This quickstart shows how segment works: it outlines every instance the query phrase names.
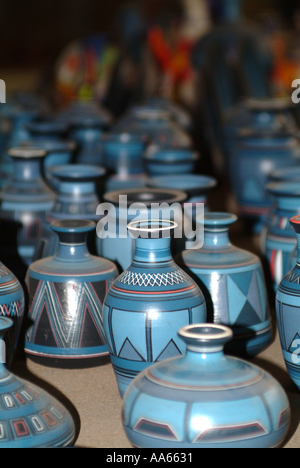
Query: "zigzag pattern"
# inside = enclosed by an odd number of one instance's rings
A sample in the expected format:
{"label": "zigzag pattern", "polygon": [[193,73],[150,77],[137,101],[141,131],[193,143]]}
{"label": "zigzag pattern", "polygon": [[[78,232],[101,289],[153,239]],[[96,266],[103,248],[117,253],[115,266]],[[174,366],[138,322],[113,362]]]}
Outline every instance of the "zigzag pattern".
{"label": "zigzag pattern", "polygon": [[20,317],[22,315],[21,311],[23,306],[22,305],[21,306],[19,301],[14,301],[13,303],[0,305],[0,316],[16,317]]}
{"label": "zigzag pattern", "polygon": [[[27,333],[26,338],[28,342],[35,343],[35,338],[38,331],[40,317],[45,309],[48,317],[51,328],[57,347],[62,348],[80,348],[81,344],[85,318],[88,311],[103,342],[105,335],[102,317],[102,305],[93,287],[92,283],[80,283],[70,282],[65,284],[48,282],[40,282],[29,310],[29,317],[33,322]],[[59,298],[58,289],[61,285],[64,288],[63,297]],[[110,287],[110,281],[107,281],[107,287]]]}
{"label": "zigzag pattern", "polygon": [[161,273],[155,274],[136,273],[129,271],[124,271],[118,279],[121,283],[129,285],[144,287],[151,286],[151,287],[158,286],[158,287],[172,285],[181,284],[188,281],[187,275],[181,270],[178,270],[174,272],[159,274]]}

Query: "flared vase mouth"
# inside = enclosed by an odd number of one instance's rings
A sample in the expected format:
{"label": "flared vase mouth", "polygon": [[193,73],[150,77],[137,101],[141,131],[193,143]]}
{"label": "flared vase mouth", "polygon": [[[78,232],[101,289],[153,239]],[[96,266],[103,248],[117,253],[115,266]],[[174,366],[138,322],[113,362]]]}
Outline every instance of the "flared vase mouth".
{"label": "flared vase mouth", "polygon": [[192,190],[194,191],[199,190],[199,191],[204,190],[202,191],[208,190],[214,188],[217,184],[217,180],[212,177],[203,175],[187,174],[183,174],[181,175],[169,175],[165,176],[153,177],[148,178],[147,183],[148,187],[159,188],[172,188],[176,187],[177,189],[189,192]]}
{"label": "flared vase mouth", "polygon": [[137,203],[143,204],[149,207],[153,204],[159,204],[166,203],[170,204],[177,203],[182,203],[186,201],[188,197],[186,193],[182,191],[176,190],[167,189],[146,188],[136,189],[120,190],[108,192],[104,194],[103,199],[107,202],[111,203],[118,206],[120,202],[120,196],[127,196],[127,206]]}
{"label": "flared vase mouth", "polygon": [[68,181],[72,182],[79,181],[92,181],[104,176],[106,173],[106,168],[99,166],[86,165],[80,164],[68,164],[66,165],[60,165],[49,168],[51,175],[58,179],[62,181]]}
{"label": "flared vase mouth", "polygon": [[59,233],[83,233],[88,232],[93,230],[97,227],[96,226],[95,222],[88,220],[54,220],[50,225],[51,229],[56,232]]}
{"label": "flared vase mouth", "polygon": [[10,148],[8,151],[8,155],[14,158],[28,159],[37,158],[42,158],[46,156],[47,155],[47,151],[45,149],[32,146],[31,147],[27,146],[19,146],[21,147]]}
{"label": "flared vase mouth", "polygon": [[289,166],[291,167],[286,167],[272,171],[269,176],[270,181],[278,182],[291,181],[291,182],[300,180],[300,166]]}
{"label": "flared vase mouth", "polygon": [[170,237],[178,226],[176,222],[172,221],[155,219],[150,220],[134,221],[128,224],[127,228],[129,232],[136,238],[140,237],[143,238],[157,238]]}
{"label": "flared vase mouth", "polygon": [[215,352],[220,351],[224,348],[225,344],[233,338],[233,331],[228,327],[223,325],[215,324],[194,324],[192,325],[188,325],[182,328],[178,332],[178,334],[181,338],[186,343],[188,348],[196,351],[197,352],[205,351],[210,352]]}
{"label": "flared vase mouth", "polygon": [[224,230],[228,230],[231,225],[235,223],[239,218],[235,215],[230,213],[220,212],[211,212],[204,215],[205,216],[200,216],[196,218],[198,224],[204,225],[204,230],[211,230],[215,231]]}
{"label": "flared vase mouth", "polygon": [[172,149],[160,149],[154,152],[149,152],[144,155],[144,159],[149,162],[153,161],[154,162],[166,164],[178,163],[195,162],[200,159],[200,154],[196,151],[191,148],[176,148]]}
{"label": "flared vase mouth", "polygon": [[300,180],[298,181],[289,181],[283,180],[285,181],[272,182],[267,184],[266,187],[267,191],[272,195],[276,197],[299,197],[300,195]]}
{"label": "flared vase mouth", "polygon": [[56,153],[74,152],[77,148],[77,144],[73,141],[56,140],[52,140],[51,137],[43,136],[36,141],[31,140],[23,141],[21,144],[22,147],[36,148],[45,150],[48,153],[46,154],[55,152]]}

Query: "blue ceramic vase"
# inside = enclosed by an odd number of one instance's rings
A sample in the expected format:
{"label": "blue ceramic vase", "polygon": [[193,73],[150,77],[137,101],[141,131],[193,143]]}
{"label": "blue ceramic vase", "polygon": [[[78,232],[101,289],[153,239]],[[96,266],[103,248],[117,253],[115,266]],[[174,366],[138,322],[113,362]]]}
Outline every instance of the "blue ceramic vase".
{"label": "blue ceramic vase", "polygon": [[282,351],[288,373],[295,384],[300,391],[300,362],[299,355],[300,333],[300,309],[299,305],[300,285],[300,215],[290,218],[290,225],[294,228],[297,241],[297,262],[293,269],[286,273],[279,285],[276,295],[276,312],[277,322],[281,343]]}
{"label": "blue ceramic vase", "polygon": [[228,328],[220,325],[206,324],[196,324],[181,328],[178,333],[186,348],[186,355],[174,357],[153,365],[145,370],[136,377],[124,395],[122,417],[125,433],[133,446],[139,448],[169,448],[174,450],[204,448],[271,448],[281,446],[288,432],[291,417],[289,401],[282,387],[271,375],[260,368],[240,359],[225,355],[223,351],[224,346],[232,337],[232,331]]}
{"label": "blue ceramic vase", "polygon": [[300,188],[298,182],[288,181],[274,182],[267,185],[268,192],[273,196],[274,202],[268,216],[261,234],[260,241],[262,253],[265,257],[269,266],[270,273],[273,284],[275,293],[283,277],[287,274],[290,269],[290,259],[297,243],[294,230],[290,224],[289,219],[296,215],[300,214]]}
{"label": "blue ceramic vase", "polygon": [[[56,201],[52,209],[47,215],[42,226],[40,235],[37,242],[33,259],[35,261],[47,257],[52,256],[58,251],[59,241],[57,234],[50,228],[50,224],[56,220],[90,220],[95,222],[99,221],[99,216],[96,215],[97,208],[100,202],[96,189],[97,181],[105,175],[105,169],[98,166],[82,165],[73,164],[54,167],[49,170],[50,177],[56,181],[57,191]],[[92,253],[96,253],[96,243],[95,236],[89,242],[89,249]]]}
{"label": "blue ceramic vase", "polygon": [[55,256],[36,261],[30,265],[26,277],[29,299],[28,325],[25,337],[25,351],[28,357],[36,361],[49,366],[71,367],[87,367],[101,363],[108,353],[103,326],[102,307],[105,295],[118,273],[114,264],[108,260],[90,255],[87,248],[86,241],[87,234],[95,229],[95,223],[91,221],[80,221],[65,220],[52,222],[51,227],[58,234],[60,242],[58,251]]}
{"label": "blue ceramic vase", "polygon": [[[22,262],[28,266],[32,261],[37,241],[40,235],[42,224],[48,212],[52,209],[55,199],[55,194],[45,182],[42,176],[42,167],[46,152],[36,148],[20,147],[9,150],[9,155],[12,159],[14,166],[14,171],[10,179],[0,193],[0,220],[4,223],[5,221],[11,223],[10,229],[14,231],[6,234],[5,246],[2,246],[2,250],[7,254],[11,249],[11,256],[18,255]],[[15,242],[16,238],[16,245],[10,245],[11,241]],[[9,265],[5,260],[4,262],[8,267]]]}
{"label": "blue ceramic vase", "polygon": [[129,224],[128,229],[136,238],[134,257],[131,266],[114,281],[107,294],[104,302],[103,315],[104,328],[111,359],[121,397],[135,376],[140,372],[153,363],[184,353],[186,347],[178,340],[177,333],[178,327],[194,323],[201,323],[206,321],[206,306],[202,292],[193,280],[176,265],[171,255],[170,244],[172,232],[176,226],[175,222],[163,221],[137,221]]}
{"label": "blue ceramic vase", "polygon": [[[134,253],[134,240],[128,232],[127,227],[128,223],[139,217],[139,219],[168,219],[175,220],[179,227],[182,222],[182,203],[186,200],[187,196],[185,192],[174,190],[146,188],[144,189],[136,189],[122,190],[111,192],[104,194],[102,208],[102,212],[97,214],[103,217],[97,225],[97,252],[117,264],[120,272],[125,270],[131,265]],[[104,216],[106,210],[108,214]]]}
{"label": "blue ceramic vase", "polygon": [[243,357],[253,357],[269,346],[272,341],[272,327],[265,280],[261,262],[257,256],[247,251],[235,247],[230,241],[228,232],[232,224],[237,220],[237,216],[227,213],[207,213],[203,218],[196,219],[200,224],[204,224],[204,243],[202,248],[183,251],[180,255],[175,257],[175,262],[196,280],[205,296],[209,321],[230,327],[233,331],[234,337],[227,346],[226,352]]}
{"label": "blue ceramic vase", "polygon": [[[0,346],[0,395],[1,399],[0,420],[0,448],[62,448],[72,446],[75,440],[76,434],[75,425],[71,416],[65,407],[56,399],[42,389],[31,383],[17,377],[9,371],[3,363],[5,360],[5,356]],[[5,334],[9,331],[12,325],[12,321],[8,318],[0,317],[0,340],[4,339]]]}
{"label": "blue ceramic vase", "polygon": [[253,228],[254,232],[259,233],[268,215],[272,202],[269,192],[266,190],[266,186],[269,181],[269,174],[276,169],[288,166],[299,165],[299,141],[288,133],[282,132],[277,133],[266,131],[258,131],[246,130],[241,133],[241,138],[234,151],[230,154],[230,166],[229,171],[232,190],[235,197],[240,215],[253,222]]}

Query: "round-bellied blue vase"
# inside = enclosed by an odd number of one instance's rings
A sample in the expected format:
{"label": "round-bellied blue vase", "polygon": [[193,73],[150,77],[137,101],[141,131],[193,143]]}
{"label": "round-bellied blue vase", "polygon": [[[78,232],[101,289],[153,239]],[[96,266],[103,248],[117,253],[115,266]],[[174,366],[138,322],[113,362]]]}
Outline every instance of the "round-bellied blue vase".
{"label": "round-bellied blue vase", "polygon": [[151,177],[155,177],[163,175],[179,175],[190,174],[194,172],[196,167],[197,162],[199,159],[199,154],[191,149],[179,148],[173,149],[160,149],[156,151],[147,151],[144,155],[144,160],[147,173]]}
{"label": "round-bellied blue vase", "polygon": [[52,209],[55,199],[55,194],[45,182],[42,176],[42,167],[46,152],[40,149],[25,147],[18,147],[9,150],[9,156],[13,159],[14,169],[12,176],[0,193],[0,221],[10,221],[14,230],[12,236],[17,237],[17,245],[10,246],[10,235],[7,234],[7,241],[3,247],[6,253],[11,249],[13,257],[17,253],[24,264],[28,266],[32,261],[37,241],[40,235],[42,223],[48,212]]}
{"label": "round-bellied blue vase", "polygon": [[197,222],[204,226],[204,243],[202,248],[183,251],[180,255],[175,256],[175,262],[197,281],[205,297],[208,315],[208,321],[230,327],[233,331],[235,337],[227,344],[226,352],[243,357],[253,357],[269,346],[272,341],[272,327],[265,280],[261,260],[254,254],[236,247],[230,242],[228,231],[231,225],[237,220],[237,216],[227,213],[206,213],[204,218],[197,218]]}
{"label": "round-bellied blue vase", "polygon": [[182,204],[186,199],[188,195],[184,192],[175,190],[146,188],[144,189],[136,189],[120,190],[104,194],[101,213],[97,212],[102,218],[97,225],[97,251],[99,255],[102,255],[116,263],[120,272],[127,269],[132,263],[134,252],[134,240],[128,232],[127,227],[128,223],[136,219],[168,219],[175,220],[179,227],[182,222]]}
{"label": "round-bellied blue vase", "polygon": [[269,174],[276,169],[283,167],[295,165],[299,165],[300,148],[298,139],[286,132],[277,132],[245,130],[242,134],[239,143],[231,154],[229,171],[232,190],[235,197],[240,215],[253,222],[253,228],[254,232],[259,233],[268,215],[272,203],[272,199],[269,192],[266,190],[266,186],[269,181]]}
{"label": "round-bellied blue vase", "polygon": [[296,238],[294,230],[290,224],[289,219],[294,216],[300,214],[300,187],[298,182],[288,181],[274,182],[267,185],[268,192],[273,196],[274,202],[268,216],[267,220],[261,233],[260,243],[262,252],[266,259],[269,266],[274,289],[276,291],[283,277],[287,274],[290,269],[290,258],[296,246]]}
{"label": "round-bellied blue vase", "polygon": [[[47,257],[52,256],[58,251],[59,241],[57,234],[51,229],[50,224],[56,220],[90,220],[95,222],[99,221],[99,216],[96,215],[97,209],[100,202],[96,188],[97,181],[104,176],[106,172],[104,168],[97,166],[73,164],[53,167],[49,170],[50,177],[56,181],[57,191],[56,201],[52,209],[47,215],[42,225],[41,232],[37,242],[33,259],[35,261]],[[93,236],[89,241],[89,249],[92,253],[96,253],[96,240]]]}
{"label": "round-bellied blue vase", "polygon": [[[68,411],[56,398],[52,397],[49,393],[28,381],[19,378],[9,371],[5,365],[5,353],[0,345],[0,395],[1,399],[0,420],[0,448],[58,448],[71,447],[74,443],[76,435],[76,429],[73,419]],[[5,335],[12,326],[12,321],[6,317],[0,317],[0,339],[3,340]]]}
{"label": "round-bellied blue vase", "polygon": [[126,393],[123,400],[122,420],[125,433],[133,446],[139,448],[168,448],[173,449],[214,448],[271,448],[280,446],[284,441],[289,428],[291,416],[289,401],[285,392],[281,386],[271,375],[260,368],[246,361],[225,355],[224,346],[232,337],[232,331],[225,326],[213,324],[196,324],[181,328],[178,333],[186,348],[186,353],[182,356],[174,357],[152,365],[138,375],[131,384]]}
{"label": "round-bellied blue vase", "polygon": [[60,242],[58,251],[55,256],[39,260],[31,264],[27,271],[26,280],[29,296],[28,326],[25,337],[25,352],[29,358],[46,365],[56,367],[87,367],[101,363],[108,354],[103,325],[102,310],[104,298],[111,284],[118,274],[116,267],[111,261],[90,255],[87,248],[86,240],[87,234],[95,229],[94,221],[74,220],[53,221],[51,228],[58,234]]}
{"label": "round-bellied blue vase", "polygon": [[290,218],[290,225],[294,228],[297,241],[297,261],[293,269],[287,272],[280,283],[277,290],[276,297],[276,312],[277,322],[281,343],[282,351],[288,373],[295,384],[300,391],[300,361],[299,356],[300,334],[300,309],[299,305],[300,289],[300,215]]}
{"label": "round-bellied blue vase", "polygon": [[25,309],[25,297],[23,289],[19,281],[13,273],[4,265],[0,261],[0,317],[6,317],[12,319],[12,325],[7,332],[5,336],[6,352],[6,364],[10,365],[19,340]]}
{"label": "round-bellied blue vase", "polygon": [[103,320],[107,343],[121,398],[128,386],[137,374],[153,363],[184,353],[185,347],[178,339],[177,333],[178,327],[194,323],[201,323],[206,321],[206,306],[202,292],[193,280],[176,265],[172,257],[170,247],[171,234],[177,224],[169,221],[137,221],[129,224],[128,229],[136,238],[134,257],[131,266],[114,281],[105,298],[103,312]]}

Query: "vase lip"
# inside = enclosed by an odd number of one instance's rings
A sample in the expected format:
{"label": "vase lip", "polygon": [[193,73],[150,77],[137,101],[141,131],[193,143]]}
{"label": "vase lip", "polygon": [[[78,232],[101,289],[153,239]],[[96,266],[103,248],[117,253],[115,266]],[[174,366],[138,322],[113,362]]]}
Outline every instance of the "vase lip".
{"label": "vase lip", "polygon": [[168,175],[164,176],[152,177],[148,178],[147,183],[148,187],[161,188],[173,188],[175,183],[178,189],[188,191],[196,189],[210,189],[214,188],[217,184],[217,180],[213,177],[205,175],[191,174],[182,174],[178,175]]}
{"label": "vase lip", "polygon": [[294,165],[296,166],[292,166],[280,168],[273,171],[269,174],[269,177],[272,182],[281,182],[288,181],[295,182],[299,179],[300,181],[300,166],[298,165]]}
{"label": "vase lip", "polygon": [[178,147],[174,148],[161,148],[154,152],[150,151],[144,155],[144,159],[150,161],[160,162],[172,164],[170,163],[177,163],[193,161],[198,161],[200,158],[200,153],[196,151],[192,148],[186,147],[184,148]]}
{"label": "vase lip", "polygon": [[119,145],[137,143],[139,144],[146,145],[148,140],[147,135],[140,135],[136,133],[132,132],[128,132],[124,132],[116,133],[112,132],[107,134],[103,136],[102,140],[105,145],[105,143],[112,144],[121,144]]}
{"label": "vase lip", "polygon": [[[147,238],[151,237],[152,234],[159,234],[159,237],[170,237],[173,231],[177,229],[178,225],[175,221],[154,219],[149,220],[133,221],[129,223],[127,227],[128,231],[137,236],[146,237],[142,234],[147,234]],[[154,237],[157,238],[157,236]]]}
{"label": "vase lip", "polygon": [[13,326],[13,320],[8,317],[1,316],[0,319],[0,331],[5,331],[9,329]]}
{"label": "vase lip", "polygon": [[47,153],[54,152],[64,152],[75,151],[77,145],[75,141],[53,140],[46,136],[41,138],[37,141],[31,140],[26,140],[22,142],[22,147],[36,148],[45,150]]}
{"label": "vase lip", "polygon": [[207,344],[209,342],[213,343],[217,341],[219,342],[224,340],[225,341],[231,340],[233,336],[233,331],[228,327],[224,325],[216,324],[205,323],[201,324],[196,324],[188,325],[183,327],[178,331],[178,335],[183,338],[190,340],[196,340],[199,344],[203,343]]}
{"label": "vase lip", "polygon": [[68,220],[64,219],[66,220],[56,220],[52,222],[51,222],[50,226],[52,230],[58,233],[81,233],[88,232],[94,230],[96,227],[96,223],[90,220]]}
{"label": "vase lip", "polygon": [[272,97],[270,98],[262,98],[264,99],[256,98],[244,98],[241,103],[243,107],[251,111],[268,112],[286,110],[295,107],[291,99],[284,97]]}
{"label": "vase lip", "polygon": [[282,180],[284,181],[279,181],[268,183],[266,186],[267,191],[273,195],[278,196],[289,197],[293,197],[293,196],[297,197],[300,196],[300,180],[298,181],[294,181]]}
{"label": "vase lip", "polygon": [[96,166],[80,164],[68,164],[64,165],[60,165],[49,168],[51,175],[63,181],[91,181],[101,177],[106,174],[106,169],[101,166]]}
{"label": "vase lip", "polygon": [[21,147],[10,148],[8,151],[8,155],[15,158],[29,159],[36,158],[42,158],[46,156],[47,155],[47,151],[46,150],[42,148],[35,147],[19,146]]}
{"label": "vase lip", "polygon": [[188,198],[187,194],[183,191],[167,189],[149,188],[145,188],[131,189],[123,189],[105,193],[103,197],[104,200],[116,206],[119,206],[119,197],[122,195],[127,196],[127,208],[134,203],[138,203],[146,205],[148,207],[150,207],[152,203],[160,204],[165,203],[181,203],[185,202]]}
{"label": "vase lip", "polygon": [[238,220],[238,217],[234,214],[223,212],[210,212],[208,213],[207,213],[203,216],[198,216],[196,219],[197,223],[204,225],[204,229],[208,228],[226,228],[234,223]]}

